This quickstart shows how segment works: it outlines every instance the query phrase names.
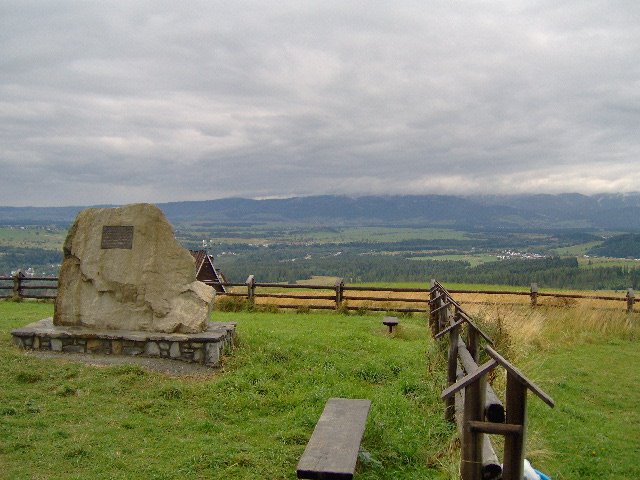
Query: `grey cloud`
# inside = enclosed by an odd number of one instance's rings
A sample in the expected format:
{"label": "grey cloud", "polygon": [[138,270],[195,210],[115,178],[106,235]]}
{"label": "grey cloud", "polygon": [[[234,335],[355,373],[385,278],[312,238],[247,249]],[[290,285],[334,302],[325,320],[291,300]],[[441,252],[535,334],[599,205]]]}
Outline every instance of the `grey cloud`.
{"label": "grey cloud", "polygon": [[538,191],[639,191],[640,177],[635,166],[640,150],[636,127],[640,122],[640,3],[620,1],[539,2],[531,1],[452,3],[447,1],[364,4],[337,2],[195,2],[179,6],[171,2],[46,2],[4,2],[0,23],[0,179],[5,204],[121,203],[240,196],[272,196],[331,193],[450,193]]}

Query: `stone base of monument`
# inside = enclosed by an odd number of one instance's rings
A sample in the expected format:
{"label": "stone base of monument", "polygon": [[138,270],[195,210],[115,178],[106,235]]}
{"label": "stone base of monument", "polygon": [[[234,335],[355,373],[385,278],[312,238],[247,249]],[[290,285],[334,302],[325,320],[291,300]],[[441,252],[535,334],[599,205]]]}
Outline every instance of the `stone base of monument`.
{"label": "stone base of monument", "polygon": [[200,333],[184,334],[118,330],[98,330],[79,327],[55,326],[51,318],[47,318],[12,331],[13,341],[19,347],[32,350],[78,353],[123,355],[151,357],[190,362],[215,367],[220,365],[222,354],[233,348],[235,336],[235,323],[209,322],[206,330]]}

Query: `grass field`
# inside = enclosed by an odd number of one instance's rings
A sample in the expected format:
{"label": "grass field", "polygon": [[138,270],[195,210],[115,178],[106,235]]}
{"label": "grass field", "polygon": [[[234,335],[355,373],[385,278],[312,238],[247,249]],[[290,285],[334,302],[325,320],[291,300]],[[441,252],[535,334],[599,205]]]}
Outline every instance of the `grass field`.
{"label": "grass field", "polygon": [[444,261],[448,260],[453,261],[465,261],[469,263],[471,267],[474,267],[484,263],[490,262],[497,261],[497,257],[495,255],[477,254],[479,255],[461,254],[453,254],[449,255],[429,256],[410,257],[413,260],[437,260]]}
{"label": "grass field", "polygon": [[636,268],[640,267],[640,261],[633,259],[622,259],[602,257],[591,257],[587,258],[583,257],[577,257],[580,268],[585,268],[585,269],[617,266],[631,268]]}
{"label": "grass field", "polygon": [[515,306],[474,306],[476,317],[488,319],[488,327],[500,350],[556,400],[556,408],[551,409],[530,394],[528,458],[543,471],[549,473],[554,480],[577,479],[640,479],[640,410],[637,406],[640,402],[640,371],[636,366],[640,360],[640,314],[629,315],[619,312],[588,307],[527,309]]}
{"label": "grass field", "polygon": [[0,476],[10,479],[45,478],[132,478],[295,479],[295,466],[328,397],[370,398],[373,403],[363,444],[367,452],[362,459],[358,479],[455,478],[456,467],[451,458],[454,429],[444,422],[439,394],[443,386],[444,373],[439,352],[433,350],[421,319],[407,319],[396,336],[389,337],[378,316],[308,315],[251,313],[217,314],[217,319],[238,321],[239,346],[226,361],[223,370],[208,378],[172,378],[135,367],[92,367],[65,361],[45,361],[11,347],[8,330],[51,314],[51,305],[0,302],[1,335],[0,352],[0,406]]}
{"label": "grass field", "polygon": [[555,248],[554,251],[557,255],[566,256],[577,256],[579,257],[585,255],[590,249],[602,244],[602,241],[593,241],[585,243],[565,247]]}
{"label": "grass field", "polygon": [[0,227],[0,247],[41,248],[47,250],[61,250],[63,244],[66,236],[66,231],[60,230],[46,230],[42,228],[34,227]]}
{"label": "grass field", "polygon": [[314,229],[307,226],[296,226],[268,225],[260,227],[234,227],[220,231],[203,230],[196,225],[192,226],[186,225],[178,228],[179,235],[183,234],[192,239],[209,241],[207,240],[214,238],[216,243],[246,243],[259,244],[283,242],[302,243],[316,243],[320,244],[331,243],[369,242],[374,243],[399,242],[409,240],[422,240],[426,241],[439,240],[463,240],[472,238],[469,234],[458,230],[438,228],[378,227],[321,227]]}
{"label": "grass field", "polygon": [[[94,367],[65,360],[44,360],[11,346],[9,330],[52,314],[51,304],[0,302],[0,479],[136,478],[295,479],[295,466],[328,397],[371,398],[372,403],[356,479],[457,479],[459,447],[453,427],[444,422],[440,394],[445,382],[444,345],[433,345],[422,316],[402,318],[400,331],[390,338],[377,315],[340,315],[333,313],[215,313],[217,320],[238,321],[239,345],[220,370],[208,377],[174,378],[133,366]],[[553,411],[530,394],[528,456],[536,467],[558,479],[639,479],[640,425],[639,357],[640,315],[585,307],[531,309],[516,305],[474,304],[468,309],[495,340],[497,348],[558,402]],[[499,375],[494,384],[499,391],[503,383]]]}

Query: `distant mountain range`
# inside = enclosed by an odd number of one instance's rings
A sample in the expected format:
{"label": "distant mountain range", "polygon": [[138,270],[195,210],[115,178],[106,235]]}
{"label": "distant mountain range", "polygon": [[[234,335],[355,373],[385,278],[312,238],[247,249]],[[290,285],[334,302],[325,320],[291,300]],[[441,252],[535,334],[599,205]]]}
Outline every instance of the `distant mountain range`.
{"label": "distant mountain range", "polygon": [[[540,195],[450,196],[446,195],[349,197],[345,196],[316,196],[260,200],[233,198],[203,201],[174,202],[158,204],[172,223],[222,223],[226,224],[282,223],[326,225],[431,226],[473,230],[522,229],[600,229],[630,232],[640,231],[640,193],[602,194],[588,196],[579,194]],[[0,224],[70,224],[82,207],[0,207]]]}

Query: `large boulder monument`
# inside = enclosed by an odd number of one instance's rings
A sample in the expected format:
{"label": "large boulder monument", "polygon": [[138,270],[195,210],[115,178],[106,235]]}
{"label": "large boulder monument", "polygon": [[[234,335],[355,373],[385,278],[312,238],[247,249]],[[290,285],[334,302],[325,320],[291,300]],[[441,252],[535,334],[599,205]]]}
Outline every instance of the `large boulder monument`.
{"label": "large boulder monument", "polygon": [[177,242],[171,226],[160,209],[150,204],[136,204],[120,208],[93,208],[82,211],[71,228],[64,244],[64,258],[60,273],[53,321],[54,325],[77,326],[105,329],[120,329],[172,333],[195,333],[205,330],[209,317],[216,290],[197,280],[192,255]]}
{"label": "large boulder monument", "polygon": [[171,226],[160,209],[151,204],[135,204],[117,208],[89,208],[79,213],[66,238],[63,249],[64,257],[60,272],[53,319],[49,318],[12,332],[15,343],[24,348],[78,352],[158,356],[215,365],[219,361],[221,350],[233,340],[235,325],[211,322],[210,318],[215,292],[213,288],[196,280],[195,263],[192,255],[177,242]]}

